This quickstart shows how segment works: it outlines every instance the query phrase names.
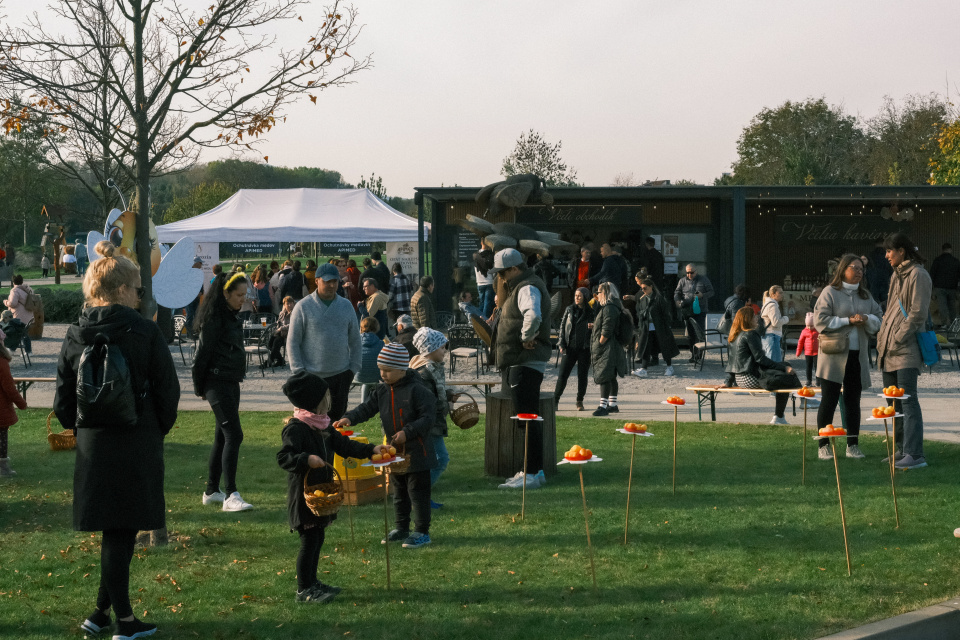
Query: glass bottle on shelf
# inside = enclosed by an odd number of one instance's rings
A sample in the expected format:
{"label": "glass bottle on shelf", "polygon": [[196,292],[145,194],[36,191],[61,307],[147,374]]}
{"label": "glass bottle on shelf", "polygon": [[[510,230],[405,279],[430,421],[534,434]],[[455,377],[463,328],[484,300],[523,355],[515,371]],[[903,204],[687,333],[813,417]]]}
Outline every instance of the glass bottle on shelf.
{"label": "glass bottle on shelf", "polygon": [[784,279],[784,290],[792,290],[792,281],[791,277],[788,273]]}

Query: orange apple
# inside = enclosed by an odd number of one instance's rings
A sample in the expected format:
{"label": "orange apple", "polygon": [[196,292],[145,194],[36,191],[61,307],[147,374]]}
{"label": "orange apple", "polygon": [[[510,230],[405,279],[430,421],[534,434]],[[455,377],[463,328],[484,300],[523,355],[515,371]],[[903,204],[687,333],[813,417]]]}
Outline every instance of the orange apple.
{"label": "orange apple", "polygon": [[891,416],[895,414],[895,408],[892,406],[888,406],[884,408],[883,407],[883,412],[884,416]]}

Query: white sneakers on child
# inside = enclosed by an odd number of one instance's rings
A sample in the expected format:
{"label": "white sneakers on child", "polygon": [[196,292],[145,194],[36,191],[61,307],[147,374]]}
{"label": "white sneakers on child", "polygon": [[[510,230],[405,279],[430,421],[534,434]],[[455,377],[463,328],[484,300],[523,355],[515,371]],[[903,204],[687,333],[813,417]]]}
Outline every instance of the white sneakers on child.
{"label": "white sneakers on child", "polygon": [[253,508],[253,505],[245,501],[238,492],[233,492],[224,500],[222,510],[225,512],[235,512],[249,510]]}

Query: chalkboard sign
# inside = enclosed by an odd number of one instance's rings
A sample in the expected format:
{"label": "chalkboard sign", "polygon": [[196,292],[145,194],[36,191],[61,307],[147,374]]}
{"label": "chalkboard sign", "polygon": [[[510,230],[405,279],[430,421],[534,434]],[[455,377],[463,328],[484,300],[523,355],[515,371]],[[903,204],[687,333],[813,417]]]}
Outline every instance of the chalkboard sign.
{"label": "chalkboard sign", "polygon": [[470,231],[463,229],[459,229],[457,236],[457,263],[470,262],[472,265],[474,252],[480,251],[481,246],[480,237]]}
{"label": "chalkboard sign", "polygon": [[372,250],[372,243],[334,243],[320,242],[320,254],[326,256],[338,256],[343,253],[347,253],[351,256],[369,256]]}
{"label": "chalkboard sign", "polygon": [[229,243],[220,243],[220,254],[236,257],[257,257],[267,255],[279,255],[282,253],[281,244],[274,242],[233,242]]}

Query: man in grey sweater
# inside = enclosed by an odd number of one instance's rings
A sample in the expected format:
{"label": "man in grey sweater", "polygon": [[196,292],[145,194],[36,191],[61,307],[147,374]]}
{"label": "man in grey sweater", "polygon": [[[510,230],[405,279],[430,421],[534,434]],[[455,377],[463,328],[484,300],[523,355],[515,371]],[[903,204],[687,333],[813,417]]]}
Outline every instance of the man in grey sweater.
{"label": "man in grey sweater", "polygon": [[287,356],[292,373],[303,369],[322,378],[327,382],[331,393],[332,404],[329,414],[332,421],[338,420],[346,411],[350,385],[361,364],[361,344],[357,315],[349,301],[336,294],[340,279],[338,269],[330,264],[323,264],[316,271],[317,290],[297,303],[292,313],[287,341]]}

